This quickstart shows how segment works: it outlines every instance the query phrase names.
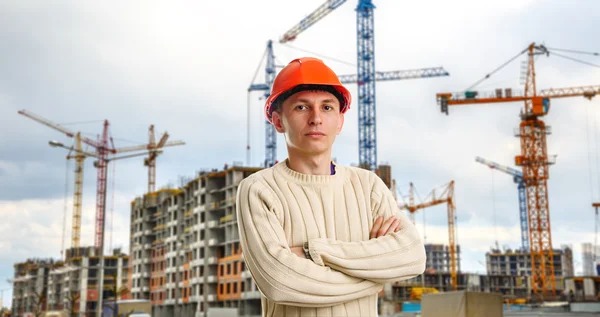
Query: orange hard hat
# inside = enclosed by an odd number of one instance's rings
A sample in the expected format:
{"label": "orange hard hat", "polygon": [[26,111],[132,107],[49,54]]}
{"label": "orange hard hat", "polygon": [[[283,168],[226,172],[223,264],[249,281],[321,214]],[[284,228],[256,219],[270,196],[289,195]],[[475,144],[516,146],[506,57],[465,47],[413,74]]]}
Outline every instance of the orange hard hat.
{"label": "orange hard hat", "polygon": [[310,57],[306,57],[293,60],[287,66],[282,69],[276,77],[273,84],[271,93],[265,104],[265,114],[268,121],[271,122],[271,115],[273,111],[273,103],[283,94],[301,85],[310,85],[329,86],[334,89],[333,92],[341,95],[340,101],[341,113],[345,113],[350,108],[351,100],[351,94],[341,83],[337,75],[319,59]]}

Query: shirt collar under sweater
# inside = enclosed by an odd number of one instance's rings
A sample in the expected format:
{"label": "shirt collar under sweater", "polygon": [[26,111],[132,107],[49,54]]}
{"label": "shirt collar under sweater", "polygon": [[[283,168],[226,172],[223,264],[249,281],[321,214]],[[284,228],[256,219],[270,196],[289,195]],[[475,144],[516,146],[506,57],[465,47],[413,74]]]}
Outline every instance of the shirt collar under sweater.
{"label": "shirt collar under sweater", "polygon": [[343,168],[339,166],[332,162],[335,174],[331,175],[312,175],[300,173],[289,168],[287,162],[288,164],[288,159],[287,159],[273,166],[276,173],[280,173],[286,179],[294,183],[310,185],[323,185],[337,183],[341,182],[343,178]]}

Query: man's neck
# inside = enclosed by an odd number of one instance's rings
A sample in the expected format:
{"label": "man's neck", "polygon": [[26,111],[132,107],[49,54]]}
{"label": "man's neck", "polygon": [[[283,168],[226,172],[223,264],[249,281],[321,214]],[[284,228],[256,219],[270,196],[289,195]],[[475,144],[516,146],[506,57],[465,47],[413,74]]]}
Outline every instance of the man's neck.
{"label": "man's neck", "polygon": [[289,151],[288,152],[288,167],[293,170],[300,173],[310,175],[331,175],[331,157],[330,153],[324,153],[320,155],[314,155],[308,156],[295,154]]}

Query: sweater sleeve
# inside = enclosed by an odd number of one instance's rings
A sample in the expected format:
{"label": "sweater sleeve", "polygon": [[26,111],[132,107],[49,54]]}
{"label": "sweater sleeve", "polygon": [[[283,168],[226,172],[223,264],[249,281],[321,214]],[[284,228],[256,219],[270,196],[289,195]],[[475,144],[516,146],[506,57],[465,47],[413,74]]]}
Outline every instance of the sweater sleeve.
{"label": "sweater sleeve", "polygon": [[315,262],[355,277],[366,279],[380,283],[399,281],[412,278],[423,273],[425,268],[426,258],[424,246],[416,228],[404,213],[399,210],[397,203],[390,191],[380,178],[374,175],[371,183],[373,184],[371,195],[372,216],[373,221],[380,216],[387,218],[394,216],[400,220],[400,230],[375,239],[357,242],[346,242],[321,238],[309,240],[309,247],[311,256]]}
{"label": "sweater sleeve", "polygon": [[285,237],[283,227],[276,213],[281,204],[277,204],[272,193],[265,184],[254,179],[245,179],[239,184],[237,196],[237,213],[240,238],[244,259],[253,278],[262,294],[269,299],[280,304],[308,307],[324,307],[339,304],[379,292],[382,286],[378,283],[355,277],[333,270],[328,267],[320,266],[307,259],[299,257],[291,252]]}

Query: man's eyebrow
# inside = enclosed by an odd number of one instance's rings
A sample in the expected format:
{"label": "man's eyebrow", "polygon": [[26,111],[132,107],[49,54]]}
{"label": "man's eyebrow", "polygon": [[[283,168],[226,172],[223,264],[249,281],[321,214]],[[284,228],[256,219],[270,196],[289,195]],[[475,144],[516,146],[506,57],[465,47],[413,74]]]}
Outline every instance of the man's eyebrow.
{"label": "man's eyebrow", "polygon": [[[296,102],[310,103],[313,101],[308,99],[302,98],[300,98],[293,101]],[[321,100],[321,103],[332,103],[337,99],[331,98],[327,99]]]}

